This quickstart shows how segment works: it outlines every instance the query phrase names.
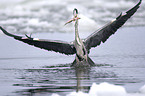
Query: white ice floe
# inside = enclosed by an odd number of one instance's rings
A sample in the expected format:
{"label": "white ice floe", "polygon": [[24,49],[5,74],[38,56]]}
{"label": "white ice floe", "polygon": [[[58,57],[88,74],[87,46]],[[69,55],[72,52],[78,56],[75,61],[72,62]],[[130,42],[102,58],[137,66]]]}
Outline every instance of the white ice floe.
{"label": "white ice floe", "polygon": [[126,96],[126,92],[124,87],[111,84],[105,82],[103,83],[102,83],[98,85],[94,83],[93,84],[90,90],[89,95],[90,96],[108,96],[109,93],[109,96]]}
{"label": "white ice floe", "polygon": [[50,96],[59,96],[59,95],[54,93]]}
{"label": "white ice floe", "polygon": [[139,91],[141,92],[139,93],[145,94],[145,85],[142,87],[141,87]]}
{"label": "white ice floe", "polygon": [[[65,95],[68,96],[145,96],[145,85],[142,87],[140,89],[138,93],[127,93],[124,87],[116,85],[110,84],[106,82],[104,82],[99,84],[93,83],[90,89],[89,93],[79,92],[70,92],[72,93]],[[52,94],[52,96],[62,96],[57,94],[56,94]]]}

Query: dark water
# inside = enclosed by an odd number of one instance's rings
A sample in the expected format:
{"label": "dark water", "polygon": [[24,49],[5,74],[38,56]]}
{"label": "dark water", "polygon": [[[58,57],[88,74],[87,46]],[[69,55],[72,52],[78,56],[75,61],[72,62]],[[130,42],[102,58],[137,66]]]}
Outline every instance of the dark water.
{"label": "dark water", "polygon": [[[91,51],[90,56],[96,64],[96,66],[86,70],[75,69],[69,66],[74,61],[75,56],[66,56],[58,53],[45,51],[25,44],[8,37],[4,35],[0,35],[0,95],[3,96],[51,96],[52,93],[56,93],[61,96],[65,96],[71,92],[78,91],[82,91],[88,93],[93,82],[99,84],[99,83],[106,82],[117,85],[120,85],[124,87],[128,93],[134,93],[138,92],[141,87],[145,84],[145,42],[144,44],[145,38],[144,39],[145,33],[144,34],[145,27],[132,27],[128,28],[122,28],[113,36],[105,43],[101,45],[97,48],[93,48]],[[33,37],[56,39],[60,40],[71,41],[73,40],[74,33],[60,33],[54,32],[56,33],[48,33],[34,34]],[[89,36],[87,35],[91,33],[84,33],[84,37]],[[134,96],[140,96],[139,94]]]}

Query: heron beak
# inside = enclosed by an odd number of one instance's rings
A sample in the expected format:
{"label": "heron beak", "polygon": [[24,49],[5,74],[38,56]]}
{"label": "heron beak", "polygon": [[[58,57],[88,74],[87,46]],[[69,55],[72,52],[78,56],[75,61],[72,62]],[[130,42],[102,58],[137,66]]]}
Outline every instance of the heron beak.
{"label": "heron beak", "polygon": [[68,21],[63,25],[66,25],[72,22],[73,21],[75,20],[72,19]]}
{"label": "heron beak", "polygon": [[74,18],[66,22],[64,25],[66,25],[72,22],[73,21],[75,21],[82,18],[77,17],[74,17]]}

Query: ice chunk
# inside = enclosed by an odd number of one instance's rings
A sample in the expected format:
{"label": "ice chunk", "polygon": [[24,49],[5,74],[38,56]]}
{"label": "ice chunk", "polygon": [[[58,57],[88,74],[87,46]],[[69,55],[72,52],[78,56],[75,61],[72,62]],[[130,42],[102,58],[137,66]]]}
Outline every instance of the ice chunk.
{"label": "ice chunk", "polygon": [[124,87],[111,84],[105,82],[103,83],[102,83],[98,85],[94,83],[93,84],[90,90],[89,95],[92,96],[126,96],[126,92]]}
{"label": "ice chunk", "polygon": [[58,94],[54,93],[50,96],[60,96]]}
{"label": "ice chunk", "polygon": [[141,87],[139,91],[144,94],[145,94],[145,85],[142,87]]}

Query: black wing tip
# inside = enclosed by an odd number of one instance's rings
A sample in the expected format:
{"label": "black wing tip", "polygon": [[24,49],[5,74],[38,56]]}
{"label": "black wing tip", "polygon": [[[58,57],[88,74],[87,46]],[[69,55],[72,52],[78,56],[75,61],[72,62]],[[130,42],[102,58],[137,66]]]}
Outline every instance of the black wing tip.
{"label": "black wing tip", "polygon": [[122,17],[126,17],[127,16],[126,20],[128,20],[138,9],[139,8],[142,1],[143,0],[139,0],[139,2],[133,7],[127,11],[125,12],[127,13],[123,15],[121,11],[121,14],[115,19],[118,20]]}
{"label": "black wing tip", "polygon": [[139,1],[136,6],[140,6],[140,5],[142,2],[142,0],[139,0]]}
{"label": "black wing tip", "polygon": [[0,26],[0,28],[5,35],[9,36],[14,37],[13,35],[7,32],[4,28]]}
{"label": "black wing tip", "polygon": [[142,1],[143,0],[140,0],[135,6],[126,12],[127,13],[134,9],[138,10],[137,9],[139,8]]}
{"label": "black wing tip", "polygon": [[136,6],[138,6],[139,7],[142,2],[142,0],[139,0],[139,1]]}
{"label": "black wing tip", "polygon": [[139,3],[140,5],[142,1],[142,0],[140,0]]}
{"label": "black wing tip", "polygon": [[142,0],[140,0],[138,4],[139,6],[142,2]]}
{"label": "black wing tip", "polygon": [[15,35],[14,35],[6,31],[4,28],[0,26],[0,28],[4,34],[8,36],[13,37],[16,39],[21,39],[23,37]]}

